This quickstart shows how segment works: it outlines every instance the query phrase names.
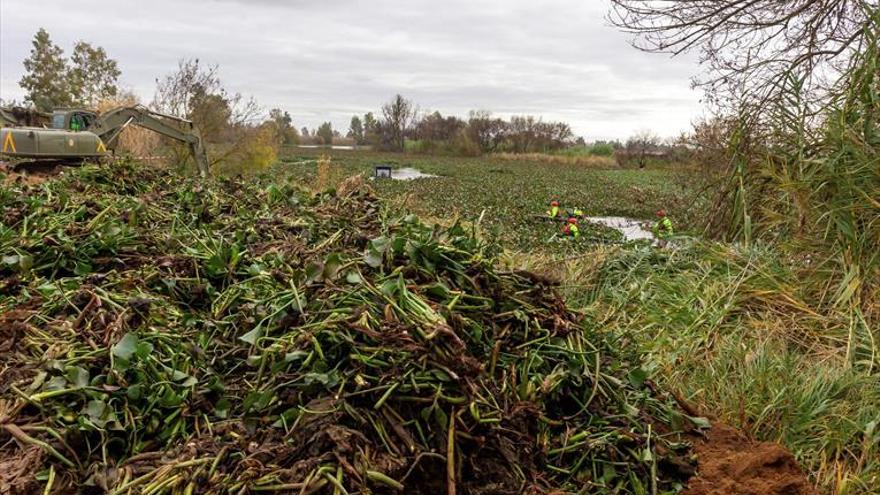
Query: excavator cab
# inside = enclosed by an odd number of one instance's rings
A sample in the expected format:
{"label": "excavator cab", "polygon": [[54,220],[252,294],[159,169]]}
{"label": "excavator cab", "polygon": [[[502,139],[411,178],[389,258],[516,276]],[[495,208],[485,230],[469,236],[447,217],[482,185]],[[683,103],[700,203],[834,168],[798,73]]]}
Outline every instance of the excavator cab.
{"label": "excavator cab", "polygon": [[76,131],[80,131],[88,129],[94,124],[98,117],[96,113],[83,110],[66,110],[55,110],[52,115],[51,128],[61,130]]}

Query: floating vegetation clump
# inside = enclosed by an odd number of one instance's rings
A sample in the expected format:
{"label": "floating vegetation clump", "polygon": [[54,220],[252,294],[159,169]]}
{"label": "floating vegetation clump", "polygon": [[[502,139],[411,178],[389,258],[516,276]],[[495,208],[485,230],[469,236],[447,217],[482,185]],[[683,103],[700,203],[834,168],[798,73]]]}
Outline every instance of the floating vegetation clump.
{"label": "floating vegetation clump", "polygon": [[42,185],[0,187],[0,493],[50,493],[439,493],[482,494],[547,493],[671,493],[691,471],[687,448],[676,433],[694,425],[653,388],[639,364],[567,308],[551,281],[527,272],[502,272],[492,263],[498,250],[462,226],[428,227],[413,216],[394,216],[356,179],[317,196],[268,180],[220,180],[205,185],[168,172],[129,163],[107,168],[85,167]]}

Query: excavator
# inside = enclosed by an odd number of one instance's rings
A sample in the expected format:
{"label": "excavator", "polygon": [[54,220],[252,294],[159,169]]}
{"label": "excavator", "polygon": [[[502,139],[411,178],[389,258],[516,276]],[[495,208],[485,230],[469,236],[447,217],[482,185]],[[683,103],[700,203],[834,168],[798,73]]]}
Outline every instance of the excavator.
{"label": "excavator", "polygon": [[153,111],[141,105],[115,108],[102,114],[82,109],[58,109],[48,113],[19,108],[0,108],[0,156],[15,159],[21,158],[37,161],[49,160],[65,162],[80,162],[91,159],[98,159],[109,156],[116,145],[121,132],[130,125],[140,126],[172,139],[185,143],[192,154],[202,176],[207,177],[209,170],[209,164],[202,140],[191,121]]}

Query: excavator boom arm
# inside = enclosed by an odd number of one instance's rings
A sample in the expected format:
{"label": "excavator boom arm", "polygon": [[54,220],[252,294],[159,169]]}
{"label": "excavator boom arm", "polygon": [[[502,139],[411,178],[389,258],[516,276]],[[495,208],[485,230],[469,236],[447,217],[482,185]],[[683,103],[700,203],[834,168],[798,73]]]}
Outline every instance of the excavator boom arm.
{"label": "excavator boom arm", "polygon": [[112,147],[122,130],[129,125],[136,125],[150,130],[166,137],[186,143],[191,151],[202,176],[207,176],[209,169],[207,155],[200,136],[194,127],[191,121],[172,116],[154,112],[143,106],[138,105],[130,107],[119,107],[100,115],[95,123],[87,129],[96,134],[108,145]]}

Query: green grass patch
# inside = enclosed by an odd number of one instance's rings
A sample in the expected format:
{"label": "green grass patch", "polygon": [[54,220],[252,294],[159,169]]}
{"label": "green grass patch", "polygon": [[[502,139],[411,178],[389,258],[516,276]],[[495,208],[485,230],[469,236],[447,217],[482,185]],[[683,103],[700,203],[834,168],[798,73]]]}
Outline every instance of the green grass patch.
{"label": "green grass patch", "polygon": [[847,349],[863,348],[869,336],[850,334],[845,313],[812,307],[792,263],[770,247],[743,248],[698,242],[672,250],[629,248],[606,251],[562,268],[569,303],[584,309],[604,330],[634,343],[649,357],[650,367],[664,387],[680,391],[703,410],[761,440],[780,442],[790,449],[822,490],[840,495],[880,493],[880,435],[877,430],[880,413],[880,377],[861,365],[867,361]]}

